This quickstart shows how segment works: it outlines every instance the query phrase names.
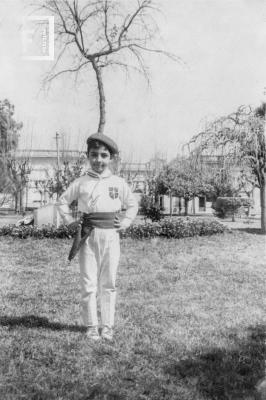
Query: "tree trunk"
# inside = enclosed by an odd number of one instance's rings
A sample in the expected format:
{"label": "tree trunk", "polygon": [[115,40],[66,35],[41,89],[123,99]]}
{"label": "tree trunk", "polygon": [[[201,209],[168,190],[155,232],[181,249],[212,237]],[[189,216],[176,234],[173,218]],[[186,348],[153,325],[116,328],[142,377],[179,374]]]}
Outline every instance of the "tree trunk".
{"label": "tree trunk", "polygon": [[17,191],[14,195],[15,205],[14,209],[15,207],[15,213],[17,213],[18,205],[18,198]]}
{"label": "tree trunk", "polygon": [[26,197],[26,186],[22,186],[22,188],[20,190],[20,212],[24,213],[25,212],[25,208],[27,207],[25,207],[26,201],[25,203]]}
{"label": "tree trunk", "polygon": [[16,213],[19,213],[20,211],[20,190],[18,189],[16,193]]}
{"label": "tree trunk", "polygon": [[172,207],[173,209],[172,204],[172,193],[171,190],[169,194],[170,200],[170,217],[172,217]]}
{"label": "tree trunk", "polygon": [[261,215],[261,227],[262,233],[266,234],[266,184],[265,179],[263,179],[261,184],[260,191],[260,197]]}
{"label": "tree trunk", "polygon": [[99,117],[98,132],[99,134],[103,134],[106,121],[106,113],[105,104],[106,100],[105,97],[103,84],[101,67],[98,66],[94,58],[92,61],[92,65],[94,70],[96,74],[97,84],[99,96],[99,113],[100,113]]}
{"label": "tree trunk", "polygon": [[[250,218],[251,210],[251,208],[250,203],[248,206],[247,217]],[[247,195],[250,201],[251,195],[251,193],[247,193]]]}
{"label": "tree trunk", "polygon": [[20,191],[20,201],[19,205],[20,213],[24,212],[23,211],[23,188],[21,188]]}
{"label": "tree trunk", "polygon": [[189,215],[188,214],[188,203],[189,201],[186,197],[185,200],[185,216]]}
{"label": "tree trunk", "polygon": [[235,199],[233,200],[232,213],[232,222],[235,222],[235,214],[236,210],[235,203]]}

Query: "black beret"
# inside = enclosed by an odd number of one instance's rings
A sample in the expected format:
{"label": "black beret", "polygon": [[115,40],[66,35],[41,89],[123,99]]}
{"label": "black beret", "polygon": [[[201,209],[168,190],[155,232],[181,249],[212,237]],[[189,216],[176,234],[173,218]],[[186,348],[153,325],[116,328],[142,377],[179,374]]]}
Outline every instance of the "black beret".
{"label": "black beret", "polygon": [[101,142],[103,144],[109,149],[110,153],[114,155],[119,153],[118,147],[116,143],[109,137],[103,134],[96,133],[96,134],[91,135],[87,140],[87,144],[88,148],[91,147],[92,142],[97,141]]}

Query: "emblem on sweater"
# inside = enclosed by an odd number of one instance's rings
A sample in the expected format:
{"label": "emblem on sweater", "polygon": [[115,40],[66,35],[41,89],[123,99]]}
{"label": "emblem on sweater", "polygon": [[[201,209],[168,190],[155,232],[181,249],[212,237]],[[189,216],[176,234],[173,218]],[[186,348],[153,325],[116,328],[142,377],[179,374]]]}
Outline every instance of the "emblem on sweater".
{"label": "emblem on sweater", "polygon": [[109,196],[113,199],[119,198],[118,197],[118,188],[116,187],[109,187]]}

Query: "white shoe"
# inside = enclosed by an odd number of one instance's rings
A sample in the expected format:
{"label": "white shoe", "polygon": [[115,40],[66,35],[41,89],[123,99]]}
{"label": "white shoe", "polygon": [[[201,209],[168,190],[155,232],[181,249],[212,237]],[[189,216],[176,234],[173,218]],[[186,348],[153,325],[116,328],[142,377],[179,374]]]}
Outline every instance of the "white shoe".
{"label": "white shoe", "polygon": [[98,330],[98,327],[96,326],[91,326],[87,328],[86,334],[87,338],[95,341],[99,340],[100,338]]}
{"label": "white shoe", "polygon": [[105,325],[102,329],[101,335],[103,339],[109,340],[109,341],[113,340],[113,328],[106,326]]}

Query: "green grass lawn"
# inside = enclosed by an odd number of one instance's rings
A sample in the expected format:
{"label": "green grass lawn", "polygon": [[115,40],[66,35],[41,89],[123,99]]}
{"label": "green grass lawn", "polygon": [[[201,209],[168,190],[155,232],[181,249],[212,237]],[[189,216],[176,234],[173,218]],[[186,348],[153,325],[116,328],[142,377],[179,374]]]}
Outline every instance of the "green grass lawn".
{"label": "green grass lawn", "polygon": [[70,266],[66,260],[71,242],[66,240],[21,240],[1,237],[0,242],[0,285],[1,289],[0,316],[0,399],[72,400],[167,400],[235,400],[254,399],[254,385],[264,375],[266,324],[266,297],[265,238],[257,233],[235,232],[215,236],[172,240],[155,239],[146,241],[122,240],[122,253],[117,283],[118,287],[115,339],[113,344],[99,343],[92,344],[88,342],[80,326],[79,309],[79,280],[78,265],[76,259]]}

